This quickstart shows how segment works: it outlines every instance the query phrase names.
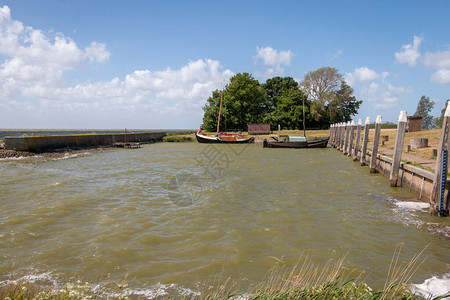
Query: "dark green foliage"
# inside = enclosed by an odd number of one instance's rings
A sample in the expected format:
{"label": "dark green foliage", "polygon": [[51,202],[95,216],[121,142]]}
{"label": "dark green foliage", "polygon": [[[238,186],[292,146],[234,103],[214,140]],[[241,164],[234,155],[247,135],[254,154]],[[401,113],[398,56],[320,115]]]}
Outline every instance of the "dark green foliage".
{"label": "dark green foliage", "polygon": [[434,127],[433,116],[429,115],[429,114],[434,106],[435,102],[430,100],[430,98],[425,96],[422,96],[418,103],[416,111],[413,116],[421,116],[422,118],[422,128],[425,129],[431,129]]}
{"label": "dark green foliage", "polygon": [[287,90],[294,89],[298,89],[298,83],[291,77],[285,77],[283,78],[278,76],[270,79],[267,79],[266,83],[262,84],[263,89],[266,91],[268,101],[268,105],[269,111],[273,111],[278,104],[278,100]]}
{"label": "dark green foliage", "polygon": [[[303,129],[303,108],[302,103],[305,102],[305,116],[308,117],[309,113],[308,102],[305,95],[297,88],[290,88],[292,89],[285,90],[281,96],[275,97],[277,104],[272,112],[266,115],[265,121],[271,124],[274,129],[279,123],[282,127],[280,128],[292,130],[297,129]],[[308,123],[313,120],[307,120],[307,124]]]}
{"label": "dark green foliage", "polygon": [[[222,108],[220,124],[220,131],[224,131],[228,129],[232,129],[247,130],[247,124],[257,123],[261,123],[268,108],[268,103],[266,94],[257,80],[247,73],[238,73],[230,79],[230,83],[225,88],[223,92]],[[220,100],[220,93],[217,89],[210,98],[209,96],[206,104],[203,108],[205,113],[203,119],[203,126],[206,131],[216,131],[219,112]]]}

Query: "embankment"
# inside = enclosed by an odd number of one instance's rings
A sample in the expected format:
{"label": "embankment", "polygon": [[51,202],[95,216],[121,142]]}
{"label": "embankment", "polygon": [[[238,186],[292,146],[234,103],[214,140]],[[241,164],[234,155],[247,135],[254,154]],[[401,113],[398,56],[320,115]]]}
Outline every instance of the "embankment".
{"label": "embankment", "polygon": [[26,151],[37,152],[54,149],[69,148],[77,148],[99,146],[106,146],[114,144],[112,143],[135,142],[149,142],[161,140],[166,134],[166,132],[148,132],[146,133],[110,134],[97,134],[75,135],[47,136],[17,137],[5,137],[4,140],[6,150]]}

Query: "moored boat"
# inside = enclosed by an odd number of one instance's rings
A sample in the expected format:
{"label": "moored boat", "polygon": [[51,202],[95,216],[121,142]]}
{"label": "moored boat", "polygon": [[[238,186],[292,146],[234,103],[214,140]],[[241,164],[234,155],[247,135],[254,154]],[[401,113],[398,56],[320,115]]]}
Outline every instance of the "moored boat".
{"label": "moored boat", "polygon": [[250,143],[254,142],[254,138],[244,138],[243,136],[236,134],[220,134],[220,133],[216,136],[210,136],[202,134],[196,133],[196,138],[199,143],[231,143],[235,144]]}
{"label": "moored boat", "polygon": [[272,148],[325,148],[328,143],[329,137],[316,139],[312,140],[308,140],[304,137],[294,136],[286,136],[285,140],[271,141],[263,140],[263,147]]}

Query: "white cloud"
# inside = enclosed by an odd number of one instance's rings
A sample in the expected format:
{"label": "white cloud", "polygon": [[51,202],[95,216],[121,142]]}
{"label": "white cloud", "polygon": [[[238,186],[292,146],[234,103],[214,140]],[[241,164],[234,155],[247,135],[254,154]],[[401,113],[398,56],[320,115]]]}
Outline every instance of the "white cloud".
{"label": "white cloud", "polygon": [[285,51],[278,51],[270,47],[263,47],[261,48],[257,47],[257,53],[256,58],[258,59],[259,58],[263,60],[264,65],[276,67],[276,66],[285,65],[290,65],[291,63],[291,59],[293,58],[293,54],[291,50]]}
{"label": "white cloud", "polygon": [[435,53],[428,53],[430,52],[425,53],[425,54],[423,58],[423,64],[427,67],[441,69],[445,69],[449,70],[450,68],[450,51],[439,51]]}
{"label": "white cloud", "polygon": [[344,77],[346,82],[350,85],[352,86],[353,85],[357,82],[367,82],[380,79],[384,81],[384,80],[388,75],[389,77],[389,72],[384,72],[380,74],[379,74],[375,71],[366,67],[360,67],[362,68],[357,68],[351,73],[346,73]]}
{"label": "white cloud", "polygon": [[445,84],[450,84],[450,70],[448,69],[441,69],[432,74],[431,78],[429,79],[433,82]]}
{"label": "white cloud", "polygon": [[402,45],[401,50],[400,52],[395,52],[396,61],[403,64],[405,63],[411,66],[412,66],[416,65],[417,61],[421,56],[419,52],[419,47],[423,40],[423,37],[419,36],[414,36],[414,40],[412,45],[410,44]]}
{"label": "white cloud", "polygon": [[410,92],[410,90],[406,88],[402,87],[396,87],[391,84],[387,83],[380,84],[373,82],[367,86],[363,87],[360,92],[363,100],[373,104],[375,108],[379,108],[384,109],[394,107],[399,104],[402,99],[403,95]]}
{"label": "white cloud", "polygon": [[292,51],[288,50],[289,51],[279,51],[270,47],[263,47],[261,48],[257,46],[257,55],[254,57],[256,61],[260,60],[264,63],[262,64],[269,67],[263,72],[255,72],[255,76],[261,76],[267,78],[275,76],[284,74],[284,68],[282,68],[282,65],[290,66],[292,59],[294,55]]}
{"label": "white cloud", "polygon": [[96,41],[92,42],[90,46],[85,48],[86,57],[88,58],[90,62],[98,62],[102,63],[108,60],[110,56],[110,52],[106,50],[106,45],[101,43],[94,42]]}
{"label": "white cloud", "polygon": [[402,46],[402,52],[396,53],[395,54],[397,62],[401,63],[405,63],[411,66],[415,66],[418,62],[428,68],[437,70],[430,76],[430,81],[443,84],[450,84],[450,50],[444,51],[438,51],[434,53],[427,52],[423,55],[418,51],[420,45],[423,40],[423,37],[414,36],[414,40],[413,45],[410,44]]}
{"label": "white cloud", "polygon": [[[0,120],[0,127],[10,127],[17,123],[19,127],[27,126],[34,127],[39,125],[34,124],[26,125],[22,122],[30,120],[38,122],[45,118],[53,118],[60,123],[72,119],[71,127],[94,126],[102,117],[110,123],[101,125],[118,128],[117,122],[135,122],[137,127],[168,126],[163,124],[181,124],[177,126],[189,126],[176,119],[183,114],[191,123],[201,120],[202,108],[212,91],[223,86],[223,82],[235,74],[229,70],[224,70],[218,61],[209,59],[200,59],[190,62],[178,69],[154,70],[137,70],[121,79],[115,78],[105,81],[81,83],[75,86],[67,86],[64,82],[64,71],[84,67],[88,63],[105,63],[111,56],[104,43],[93,42],[83,49],[79,48],[73,40],[60,34],[53,37],[48,33],[25,26],[21,22],[11,19],[10,9],[6,6],[0,8],[0,53],[6,57],[0,68],[0,108],[7,112]],[[140,122],[135,121],[137,115],[141,115]],[[279,61],[285,61],[282,55]]]}

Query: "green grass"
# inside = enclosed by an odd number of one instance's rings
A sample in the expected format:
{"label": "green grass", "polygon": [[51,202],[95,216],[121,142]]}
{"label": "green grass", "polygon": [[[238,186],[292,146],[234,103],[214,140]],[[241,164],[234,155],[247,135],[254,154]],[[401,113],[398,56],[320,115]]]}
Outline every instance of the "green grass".
{"label": "green grass", "polygon": [[191,137],[183,136],[167,136],[163,138],[164,143],[165,142],[192,142],[195,140]]}

